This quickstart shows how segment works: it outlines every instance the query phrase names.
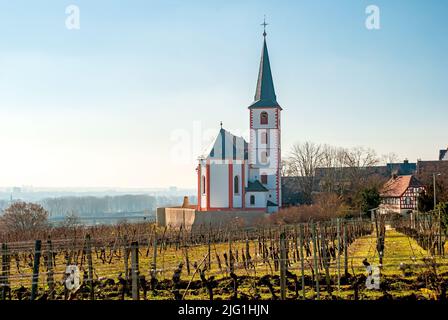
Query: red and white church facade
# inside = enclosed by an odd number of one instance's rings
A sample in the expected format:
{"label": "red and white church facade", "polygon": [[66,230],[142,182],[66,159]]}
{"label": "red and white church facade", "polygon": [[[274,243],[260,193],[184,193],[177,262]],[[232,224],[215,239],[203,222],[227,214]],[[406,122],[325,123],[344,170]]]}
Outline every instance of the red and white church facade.
{"label": "red and white church facade", "polygon": [[266,41],[266,32],[263,32],[264,41],[254,102],[248,107],[250,118],[250,140],[249,144],[242,137],[236,136],[221,127],[217,138],[204,155],[200,156],[197,168],[198,192],[197,211],[249,211],[276,212],[281,206],[281,108],[276,99]]}

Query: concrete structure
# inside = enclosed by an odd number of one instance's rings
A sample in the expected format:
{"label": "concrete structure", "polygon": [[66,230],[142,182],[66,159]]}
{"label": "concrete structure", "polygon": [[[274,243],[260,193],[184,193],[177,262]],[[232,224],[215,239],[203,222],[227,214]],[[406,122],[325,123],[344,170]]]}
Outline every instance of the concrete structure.
{"label": "concrete structure", "polygon": [[161,226],[166,226],[174,228],[184,228],[188,230],[199,228],[202,226],[223,227],[230,225],[244,227],[253,226],[265,219],[266,213],[258,211],[238,211],[236,210],[215,212],[217,211],[198,211],[194,208],[171,207],[173,208],[157,208],[157,224]]}

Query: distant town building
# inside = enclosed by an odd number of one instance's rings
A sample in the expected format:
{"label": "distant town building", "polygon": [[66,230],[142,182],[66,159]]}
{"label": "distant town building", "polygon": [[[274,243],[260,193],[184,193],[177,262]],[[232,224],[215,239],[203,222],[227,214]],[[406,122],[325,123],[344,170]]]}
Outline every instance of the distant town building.
{"label": "distant town building", "polygon": [[418,209],[418,196],[425,190],[425,186],[413,175],[406,175],[400,176],[394,175],[382,188],[380,191],[381,203],[379,209],[380,214],[393,213],[406,214]]}
{"label": "distant town building", "polygon": [[437,183],[443,185],[448,186],[448,161],[444,160],[424,161],[419,160],[417,163],[416,175],[420,181],[428,184],[433,182],[433,175],[436,174],[438,175],[437,179]]}

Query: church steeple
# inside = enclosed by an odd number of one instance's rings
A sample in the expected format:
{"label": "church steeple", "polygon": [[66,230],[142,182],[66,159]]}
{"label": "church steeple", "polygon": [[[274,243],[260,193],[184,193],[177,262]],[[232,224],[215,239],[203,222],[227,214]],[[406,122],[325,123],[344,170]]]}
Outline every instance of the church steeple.
{"label": "church steeple", "polygon": [[280,107],[276,100],[276,96],[273,82],[270,64],[267,46],[266,39],[266,21],[261,25],[265,27],[264,28],[263,36],[264,38],[258,78],[257,83],[256,91],[253,104],[249,106],[249,108],[268,107]]}

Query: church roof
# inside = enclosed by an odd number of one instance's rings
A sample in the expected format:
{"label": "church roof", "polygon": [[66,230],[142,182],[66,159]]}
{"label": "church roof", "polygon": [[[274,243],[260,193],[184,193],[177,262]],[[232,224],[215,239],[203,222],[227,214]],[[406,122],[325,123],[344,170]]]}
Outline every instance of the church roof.
{"label": "church roof", "polygon": [[235,160],[248,160],[248,144],[243,137],[236,136],[231,133],[225,129],[221,128],[218,135],[212,143],[208,145],[206,149],[202,153],[201,159],[202,158],[228,160],[232,159]]}
{"label": "church roof", "polygon": [[264,33],[264,39],[261,58],[257,83],[256,91],[253,103],[248,107],[251,108],[274,107],[282,108],[277,102],[272,76],[269,58],[267,46],[266,41],[266,33]]}
{"label": "church roof", "polygon": [[256,180],[252,182],[250,181],[248,181],[248,187],[246,187],[245,191],[248,192],[265,192],[269,190],[267,189],[263,186],[259,180]]}

